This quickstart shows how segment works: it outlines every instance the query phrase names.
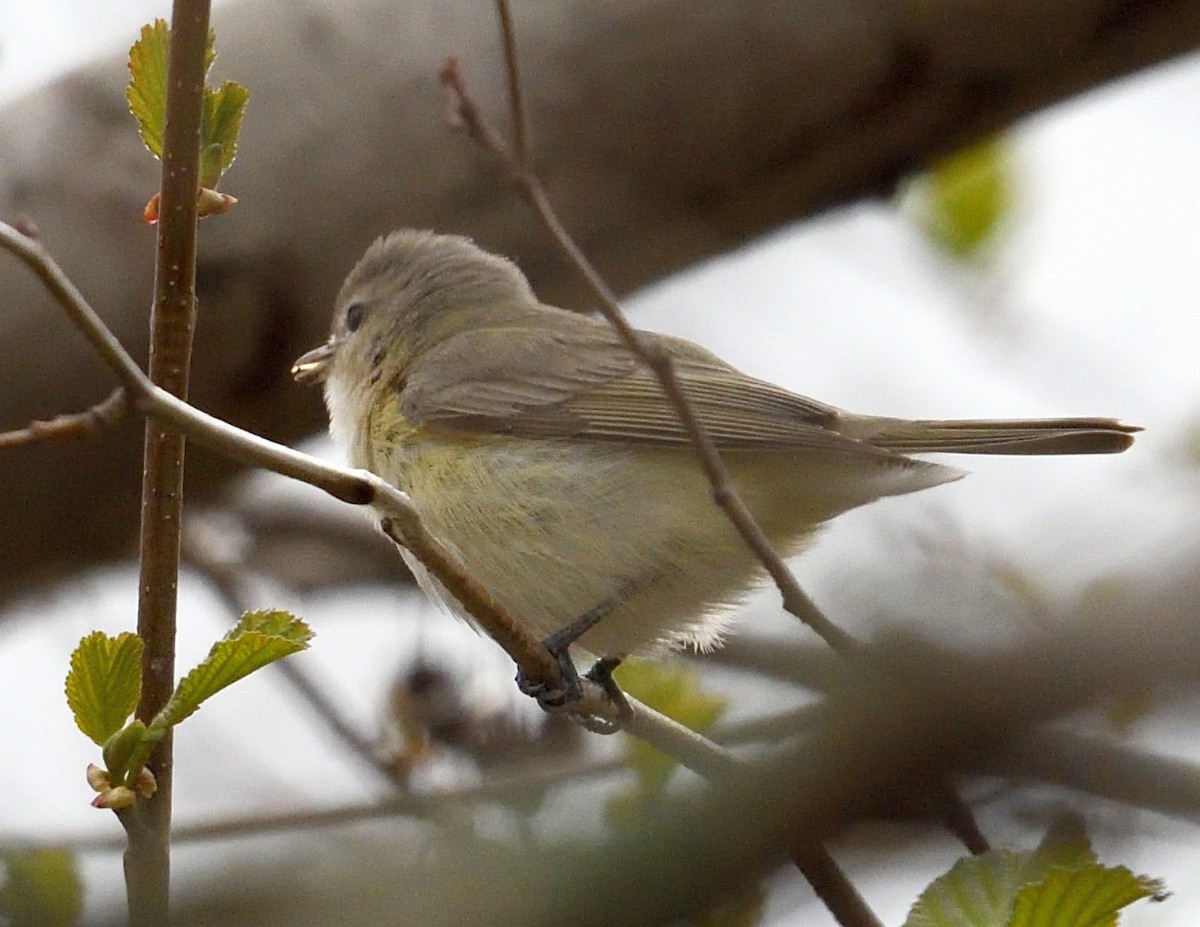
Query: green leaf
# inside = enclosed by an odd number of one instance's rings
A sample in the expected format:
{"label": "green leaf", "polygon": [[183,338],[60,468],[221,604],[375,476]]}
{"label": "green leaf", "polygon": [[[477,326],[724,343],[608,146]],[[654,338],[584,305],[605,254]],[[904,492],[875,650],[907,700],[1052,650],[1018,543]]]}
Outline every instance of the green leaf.
{"label": "green leaf", "polygon": [[1127,869],[1100,866],[1084,831],[1083,822],[1075,816],[1065,816],[1056,822],[1038,850],[1029,853],[997,850],[959,861],[949,872],[931,883],[911,909],[904,927],[1114,927],[1117,911],[1132,902],[1158,893],[1161,887],[1154,881],[1133,876]]}
{"label": "green leaf", "polygon": [[1024,886],[1039,879],[1045,867],[1036,854],[997,850],[977,856],[962,859],[948,872],[929,885],[910,911],[904,927],[1005,927],[1017,895]]}
{"label": "green leaf", "polygon": [[234,629],[213,647],[204,661],[183,678],[169,702],[150,725],[152,731],[175,725],[196,711],[204,701],[227,686],[276,660],[306,648],[313,634],[306,624],[285,611],[259,611],[245,613]]}
{"label": "green leaf", "polygon": [[65,687],[68,704],[81,731],[95,743],[102,746],[116,732],[121,729],[136,706],[141,691],[141,660],[143,644],[139,636],[125,631],[114,638],[99,630],[83,639],[72,655]]}
{"label": "green leaf", "polygon": [[234,161],[244,111],[250,92],[243,86],[233,81],[226,80],[217,90],[207,86],[205,90],[201,129],[200,187],[215,188],[223,174]]}
{"label": "green leaf", "polygon": [[130,80],[125,93],[131,112],[137,121],[142,139],[149,150],[155,157],[161,159],[163,154],[163,133],[165,124],[169,38],[169,28],[166,20],[156,19],[153,23],[142,27],[138,41],[131,47],[129,57]]}
{"label": "green leaf", "polygon": [[[616,674],[621,687],[632,696],[665,715],[698,732],[705,732],[722,716],[727,706],[726,699],[706,693],[698,686],[696,674],[685,668],[647,661],[631,661],[621,665]],[[629,761],[645,789],[659,789],[664,787],[677,765],[676,761],[640,739],[629,739]]]}
{"label": "green leaf", "polygon": [[[155,157],[162,159],[167,96],[170,30],[166,20],[159,19],[142,28],[139,39],[130,50],[129,62],[130,80],[126,93],[131,112],[138,121],[139,131],[147,147]],[[242,116],[249,93],[243,86],[226,80],[218,90],[205,86],[200,139],[201,149],[200,186],[214,188],[235,157]],[[216,59],[215,32],[210,30],[205,51],[205,74]]]}
{"label": "green leaf", "polygon": [[76,922],[82,908],[82,883],[76,870],[73,855],[63,850],[10,851],[0,855],[3,872],[0,890],[0,921],[11,927],[68,927]]}
{"label": "green leaf", "polygon": [[1125,867],[1106,868],[1096,862],[1080,868],[1053,867],[1041,882],[1025,887],[1017,896],[1011,917],[1005,927],[1116,927],[1119,911],[1135,901],[1158,895],[1162,886],[1156,881],[1138,877]]}
{"label": "green leaf", "polygon": [[1001,139],[992,139],[963,150],[944,160],[929,172],[923,190],[922,217],[927,235],[940,247],[959,258],[968,258],[977,254],[993,237],[1002,219],[1009,213],[1012,203],[1012,183],[1011,160],[1007,144]]}

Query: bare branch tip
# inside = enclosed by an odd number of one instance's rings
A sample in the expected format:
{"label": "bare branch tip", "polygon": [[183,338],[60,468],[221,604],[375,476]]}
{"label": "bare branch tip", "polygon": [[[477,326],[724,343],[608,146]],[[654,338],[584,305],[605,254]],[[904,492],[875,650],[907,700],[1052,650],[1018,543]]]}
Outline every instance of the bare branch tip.
{"label": "bare branch tip", "polygon": [[458,59],[450,55],[438,70],[439,81],[443,89],[446,124],[452,129],[472,132],[474,124],[477,120],[473,103],[469,99],[459,68]]}
{"label": "bare branch tip", "polygon": [[457,56],[447,56],[438,71],[439,79],[442,84],[448,89],[458,90],[460,83],[459,63]]}
{"label": "bare branch tip", "polygon": [[34,421],[22,429],[0,433],[0,450],[4,450],[38,443],[49,440],[68,438],[86,438],[119,421],[127,414],[131,407],[126,391],[119,387],[103,400],[95,405],[78,413],[62,414],[48,420]]}

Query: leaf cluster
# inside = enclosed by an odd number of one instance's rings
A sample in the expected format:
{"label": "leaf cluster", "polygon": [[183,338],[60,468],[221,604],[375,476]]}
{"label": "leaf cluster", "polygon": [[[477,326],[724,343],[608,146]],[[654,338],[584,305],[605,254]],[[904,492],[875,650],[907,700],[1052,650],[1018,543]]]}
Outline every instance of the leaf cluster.
{"label": "leaf cluster", "polygon": [[1157,881],[1133,874],[1127,867],[1108,867],[1099,863],[1088,840],[1081,835],[1060,843],[1049,840],[1035,851],[995,850],[959,861],[950,871],[931,883],[912,908],[904,927],[1116,927],[1120,910],[1141,898],[1163,899],[1162,887]]}
{"label": "leaf cluster", "polygon": [[232,683],[281,658],[306,648],[313,633],[303,621],[284,611],[266,610],[245,613],[234,628],[212,647],[207,657],[180,681],[169,701],[148,724],[138,720],[129,721],[141,694],[143,641],[135,634],[126,631],[113,637],[97,630],[83,639],[73,653],[65,685],[68,704],[81,731],[102,749],[105,767],[90,774],[94,787],[105,795],[118,788],[134,789],[150,752],[169,730],[195,712],[208,699]]}
{"label": "leaf cluster", "polygon": [[[235,159],[243,114],[250,95],[248,89],[235,81],[225,80],[216,88],[205,85],[200,135],[199,193],[202,216],[227,211],[236,201],[233,197],[215,192],[220,180]],[[130,110],[137,121],[140,135],[149,151],[160,160],[164,157],[164,141],[168,77],[170,29],[166,21],[160,19],[142,28],[139,40],[131,47],[128,66],[131,77],[125,93]],[[205,55],[205,74],[215,60],[215,33],[210,30]],[[145,210],[147,219],[154,222],[157,217],[157,199],[152,199]]]}

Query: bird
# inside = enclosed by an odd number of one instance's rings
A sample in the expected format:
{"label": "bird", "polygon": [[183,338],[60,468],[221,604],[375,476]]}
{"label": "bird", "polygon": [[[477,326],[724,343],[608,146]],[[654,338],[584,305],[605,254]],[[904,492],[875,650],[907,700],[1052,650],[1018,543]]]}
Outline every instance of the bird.
{"label": "bird", "polygon": [[[609,688],[612,669],[628,657],[689,646],[704,649],[719,645],[735,608],[763,575],[760,564],[713,498],[712,487],[658,378],[606,321],[541,303],[518,266],[464,237],[405,228],[377,238],[350,272],[336,297],[329,340],[296,360],[291,373],[301,383],[323,383],[332,434],[354,466],[367,469],[408,494],[427,528],[518,622],[541,639],[563,668],[566,691],[533,693],[550,705],[578,698],[579,683],[570,648],[595,657],[594,676]],[[1129,448],[1138,429],[1110,418],[912,420],[852,413],[743,373],[710,351],[682,338],[640,330],[637,337],[669,356],[682,392],[715,445],[741,498],[779,554],[799,554],[829,519],[880,498],[907,494],[959,479],[965,471],[914,456],[932,453],[1035,455],[1117,453]],[[407,561],[425,590],[461,615],[462,609],[407,552]]]}

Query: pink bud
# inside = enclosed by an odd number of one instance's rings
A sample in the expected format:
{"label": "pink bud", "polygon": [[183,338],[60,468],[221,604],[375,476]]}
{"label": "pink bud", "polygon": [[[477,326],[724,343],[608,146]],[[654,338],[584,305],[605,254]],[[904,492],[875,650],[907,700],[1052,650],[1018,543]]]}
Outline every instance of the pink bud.
{"label": "pink bud", "polygon": [[134,803],[136,797],[134,791],[124,786],[118,786],[100,794],[91,802],[93,807],[104,809],[115,810],[128,807]]}
{"label": "pink bud", "polygon": [[148,768],[143,766],[137,777],[134,788],[139,795],[144,798],[149,798],[153,796],[157,790],[157,784],[155,776]]}
{"label": "pink bud", "polygon": [[87,782],[92,789],[97,792],[104,792],[112,788],[112,784],[111,777],[108,771],[90,762],[87,767],[86,774]]}
{"label": "pink bud", "polygon": [[228,212],[237,202],[236,198],[228,194],[207,188],[201,188],[198,195],[198,218],[203,218]]}

